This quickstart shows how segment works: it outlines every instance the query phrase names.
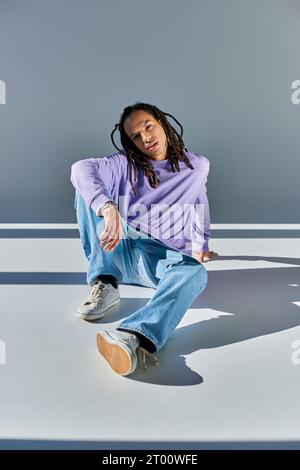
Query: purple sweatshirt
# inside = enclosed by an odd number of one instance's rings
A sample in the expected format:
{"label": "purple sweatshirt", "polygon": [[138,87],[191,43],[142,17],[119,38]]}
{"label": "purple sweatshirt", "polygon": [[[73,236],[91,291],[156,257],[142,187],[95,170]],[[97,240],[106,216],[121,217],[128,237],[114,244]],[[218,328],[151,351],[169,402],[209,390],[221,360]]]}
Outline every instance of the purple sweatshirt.
{"label": "purple sweatshirt", "polygon": [[135,195],[132,189],[129,176],[129,164],[125,155],[120,152],[103,157],[83,159],[74,163],[71,168],[71,182],[90,208],[98,215],[100,215],[100,209],[106,201],[111,200],[116,201],[121,216],[133,227],[159,240],[167,246],[191,256],[196,257],[195,252],[209,250],[208,242],[211,235],[209,206],[207,197],[206,184],[209,171],[209,160],[204,156],[195,154],[187,149],[187,155],[195,170],[190,169],[184,162],[179,161],[180,172],[172,173],[170,164],[168,159],[159,161],[151,160],[152,166],[160,182],[158,188],[152,188],[142,170],[137,169],[137,180],[134,182],[134,173],[132,169],[132,179],[137,194]]}

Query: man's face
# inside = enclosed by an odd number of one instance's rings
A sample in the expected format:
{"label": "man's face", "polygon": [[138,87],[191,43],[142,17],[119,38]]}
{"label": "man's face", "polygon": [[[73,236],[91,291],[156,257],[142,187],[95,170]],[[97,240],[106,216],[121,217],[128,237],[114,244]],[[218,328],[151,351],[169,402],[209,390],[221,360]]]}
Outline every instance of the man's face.
{"label": "man's face", "polygon": [[[167,147],[168,143],[166,134],[161,124],[150,114],[143,110],[137,110],[130,114],[124,122],[124,130],[137,148],[148,157],[155,160],[163,160],[167,158]],[[157,146],[152,150],[147,148],[153,143],[158,142]]]}

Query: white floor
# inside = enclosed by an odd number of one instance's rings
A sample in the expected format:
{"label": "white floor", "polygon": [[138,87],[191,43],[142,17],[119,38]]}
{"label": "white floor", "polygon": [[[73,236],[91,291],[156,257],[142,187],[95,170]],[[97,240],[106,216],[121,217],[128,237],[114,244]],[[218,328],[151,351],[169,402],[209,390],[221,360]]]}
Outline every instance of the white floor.
{"label": "white floor", "polygon": [[[0,327],[0,448],[101,448],[106,449],[157,448],[300,448],[300,239],[211,239],[211,249],[219,253],[218,259],[205,264],[209,274],[208,288],[192,305],[164,348],[158,354],[160,364],[124,377],[115,374],[97,352],[95,340],[97,331],[118,323],[145,303],[154,291],[148,288],[120,285],[121,301],[102,321],[92,324],[76,319],[75,307],[86,298],[91,288],[85,284],[40,281],[26,281],[26,273],[57,273],[86,273],[86,263],[79,239],[0,239],[0,271],[9,275],[12,283],[0,283],[1,304]],[[18,273],[24,273],[25,282],[13,282]]]}

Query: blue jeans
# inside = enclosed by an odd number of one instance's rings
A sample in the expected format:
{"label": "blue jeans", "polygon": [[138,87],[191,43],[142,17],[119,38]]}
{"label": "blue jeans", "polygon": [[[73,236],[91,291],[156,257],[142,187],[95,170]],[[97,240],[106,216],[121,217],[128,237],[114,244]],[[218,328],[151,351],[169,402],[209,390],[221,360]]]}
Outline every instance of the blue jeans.
{"label": "blue jeans", "polygon": [[105,226],[104,218],[97,215],[86,203],[80,194],[76,191],[74,206],[75,207],[81,240],[84,252],[89,262],[87,276],[87,283],[91,286],[98,276],[104,274],[114,276],[119,283],[138,285],[157,289],[151,299],[141,308],[122,321],[117,329],[137,332],[139,337],[144,337],[151,346],[151,353],[161,349],[196,297],[206,288],[208,277],[207,272],[203,265],[192,257],[170,248],[158,240],[133,227],[122,218],[123,237],[114,251],[104,251],[100,244],[99,237]]}

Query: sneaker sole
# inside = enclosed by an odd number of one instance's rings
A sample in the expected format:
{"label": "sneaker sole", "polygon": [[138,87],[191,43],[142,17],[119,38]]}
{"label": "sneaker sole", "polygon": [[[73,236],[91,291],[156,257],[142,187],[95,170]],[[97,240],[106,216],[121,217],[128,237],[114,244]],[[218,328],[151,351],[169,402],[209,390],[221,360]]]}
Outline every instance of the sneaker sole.
{"label": "sneaker sole", "polygon": [[93,314],[94,313],[87,313],[85,314],[77,311],[76,313],[77,317],[82,319],[89,320],[94,320],[103,318],[106,313],[109,309],[115,305],[120,302],[120,298],[117,299],[111,303],[109,307],[103,311],[102,312]]}
{"label": "sneaker sole", "polygon": [[105,359],[113,370],[117,373],[124,376],[131,374],[132,365],[132,361],[129,353],[122,347],[117,344],[108,337],[105,332],[97,333],[97,348],[99,352]]}

